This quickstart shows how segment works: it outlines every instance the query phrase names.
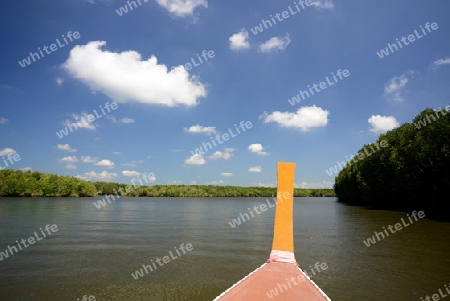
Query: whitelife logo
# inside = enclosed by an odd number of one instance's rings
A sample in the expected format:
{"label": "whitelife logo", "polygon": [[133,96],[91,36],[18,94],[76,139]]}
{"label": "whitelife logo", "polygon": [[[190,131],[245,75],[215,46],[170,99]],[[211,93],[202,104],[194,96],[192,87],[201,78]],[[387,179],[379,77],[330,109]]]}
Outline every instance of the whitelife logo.
{"label": "whitelife logo", "polygon": [[[396,40],[398,45],[398,48],[394,41],[394,44],[392,44],[388,43],[386,48],[382,49],[378,52],[376,52],[376,53],[380,59],[384,58],[385,56],[389,56],[389,54],[394,52],[399,50],[399,46],[401,48],[403,47],[401,42],[400,42],[398,38],[396,38]],[[406,46],[413,42],[417,39],[421,39],[422,37],[427,35],[427,34],[424,28],[420,25],[421,31],[422,29],[423,36],[418,33],[417,30],[414,30],[415,36],[414,34],[410,34],[406,39],[406,37],[402,36],[401,41],[402,41],[404,46]],[[430,27],[432,30],[436,30],[439,28],[437,23],[435,22],[432,23],[428,22],[425,25],[426,30],[427,28],[428,33],[431,33]],[[409,43],[405,40],[408,39]],[[390,49],[390,53],[389,52]]]}
{"label": "whitelife logo", "polygon": [[95,114],[95,116],[92,114],[87,115],[86,117],[82,116],[76,123],[73,123],[67,122],[67,126],[63,129],[58,132],[56,132],[56,135],[61,139],[69,134],[69,129],[71,134],[75,129],[75,132],[79,128],[87,127],[92,122],[96,120],[96,116],[98,120],[99,119],[107,114],[104,109],[106,109],[110,114],[111,110],[115,110],[119,107],[118,106],[116,102],[111,102],[113,103],[106,102],[103,108],[101,105],[99,106],[103,115],[99,115],[95,108],[93,111]]}
{"label": "whitelife logo", "polygon": [[[37,241],[39,241],[46,237],[46,235],[43,229],[39,228],[43,237],[39,237],[38,233],[34,232],[34,236],[29,237],[27,240],[23,239],[19,242],[20,241],[16,240],[17,246],[20,250],[21,252],[23,246],[24,248],[28,247],[33,244]],[[11,256],[19,252],[19,250],[17,250],[16,246],[10,246],[8,245],[6,250],[1,252],[0,253],[0,261],[2,261],[7,258],[11,255]],[[56,224],[51,225],[51,226],[47,224],[45,227],[45,231],[47,232],[49,236],[53,233],[57,232],[58,228]],[[28,246],[27,244],[28,241]]]}
{"label": "whitelife logo", "polygon": [[[40,53],[36,53],[30,52],[29,56],[21,61],[18,62],[21,67],[24,68],[31,64],[31,58],[35,63],[36,61],[36,56],[38,60],[44,57],[44,55],[43,50],[44,50],[46,54],[50,54],[63,47],[69,44],[69,43],[64,35],[62,35],[65,44],[61,44],[58,37],[56,40],[59,47],[59,49],[56,44],[52,44],[48,48],[45,44],[42,50],[39,46],[38,48],[38,52]],[[73,34],[70,30],[67,34],[67,38],[73,43],[73,39],[78,39],[81,37],[79,32],[75,31]],[[50,53],[48,50],[50,47]]]}
{"label": "whitelife logo", "polygon": [[[153,265],[148,265],[142,264],[143,268],[139,270],[135,271],[135,273],[131,273],[131,276],[136,280],[140,279],[139,278],[144,276],[144,270],[146,274],[150,273],[147,271],[149,270],[152,272],[157,270],[157,267],[155,263],[152,258],[151,263]],[[172,260],[174,260],[181,256],[181,255],[177,247],[174,247],[175,250],[178,255],[179,256],[174,256],[172,252],[173,251],[169,251],[170,257],[166,255],[162,259],[158,257],[157,256],[156,261],[160,267],[161,267],[168,263]],[[193,247],[191,243],[186,244],[182,243],[179,248],[183,253],[183,255],[186,254],[186,251],[192,251]],[[163,263],[160,262],[162,261]]]}
{"label": "whitelife logo", "polygon": [[[378,241],[385,238],[384,232],[385,233],[387,238],[388,236],[389,238],[389,233],[385,227],[383,225],[384,233],[382,232],[374,232],[375,235],[362,242],[368,247],[375,244]],[[405,223],[404,219],[402,217],[401,220],[402,223],[396,223],[394,226],[390,225],[388,227],[389,231],[390,229],[391,234],[393,234],[402,229],[402,224],[405,228],[412,224],[413,222],[412,218],[411,218],[408,213],[407,216],[411,224]],[[418,211],[420,212],[413,211],[411,214],[415,221],[419,221],[418,220],[417,216],[421,219],[425,217],[425,215],[424,211]],[[376,236],[377,240],[375,238]]]}

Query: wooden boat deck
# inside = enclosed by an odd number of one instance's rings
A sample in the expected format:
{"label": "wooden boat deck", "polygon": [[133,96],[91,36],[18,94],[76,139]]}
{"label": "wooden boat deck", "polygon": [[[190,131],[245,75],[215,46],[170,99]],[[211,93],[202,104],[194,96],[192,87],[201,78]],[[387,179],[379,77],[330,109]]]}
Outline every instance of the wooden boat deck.
{"label": "wooden boat deck", "polygon": [[[329,301],[330,299],[321,291],[319,287],[312,282],[294,263],[272,262],[266,263],[218,297],[214,300],[226,301],[271,300],[285,300],[308,301]],[[276,289],[277,295],[274,292]]]}
{"label": "wooden boat deck", "polygon": [[270,260],[254,271],[213,300],[214,301],[260,301],[269,300],[298,301],[331,301],[326,295],[297,265],[294,253],[293,216],[293,199],[294,185],[295,163],[283,162],[277,162],[278,179],[277,196],[272,249],[270,256]]}

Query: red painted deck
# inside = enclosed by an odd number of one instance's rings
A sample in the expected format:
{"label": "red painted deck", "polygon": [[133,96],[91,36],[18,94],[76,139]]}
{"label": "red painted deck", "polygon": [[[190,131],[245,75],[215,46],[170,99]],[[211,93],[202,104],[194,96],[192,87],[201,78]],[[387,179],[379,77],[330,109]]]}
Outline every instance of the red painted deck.
{"label": "red painted deck", "polygon": [[295,260],[294,251],[293,218],[293,199],[294,185],[295,163],[281,162],[277,162],[278,179],[277,196],[272,249],[270,256],[270,262],[263,265],[216,298],[212,301],[257,301],[272,300],[295,301],[331,301],[324,292],[298,268]]}
{"label": "red painted deck", "polygon": [[[250,301],[270,300],[299,301],[329,301],[330,299],[294,264],[278,262],[272,262],[264,265],[239,283],[224,293],[215,300],[220,301]],[[275,290],[279,294],[275,296]]]}

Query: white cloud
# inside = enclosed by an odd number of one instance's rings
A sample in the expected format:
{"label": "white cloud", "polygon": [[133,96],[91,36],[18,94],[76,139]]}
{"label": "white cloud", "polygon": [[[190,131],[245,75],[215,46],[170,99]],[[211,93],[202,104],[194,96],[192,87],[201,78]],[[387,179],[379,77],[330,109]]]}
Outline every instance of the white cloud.
{"label": "white cloud", "polygon": [[113,150],[113,154],[118,155],[122,154],[120,153],[122,152],[114,151]]}
{"label": "white cloud", "polygon": [[74,124],[78,127],[76,128],[82,128],[91,130],[95,130],[96,128],[96,126],[88,121],[89,116],[91,115],[95,117],[94,115],[86,113],[87,112],[82,112],[81,115],[77,114],[72,114],[72,119],[73,117],[74,121],[67,120],[61,124],[65,125],[63,126],[67,126],[70,124]]}
{"label": "white cloud", "polygon": [[76,166],[72,164],[69,164],[64,167],[67,169],[77,169],[77,166]]}
{"label": "white cloud", "polygon": [[222,180],[218,180],[220,181],[212,181],[208,184],[211,185],[218,185],[224,183],[224,181]]}
{"label": "white cloud", "polygon": [[64,157],[60,159],[62,162],[69,163],[73,163],[78,162],[78,160],[76,156],[67,156],[65,157]]}
{"label": "white cloud", "polygon": [[0,118],[0,124],[4,124],[10,121],[9,120],[9,119],[4,118]]}
{"label": "white cloud", "polygon": [[156,180],[156,178],[154,174],[153,173],[149,173],[148,176],[149,177],[146,177],[146,173],[144,173],[142,177],[145,180],[143,181],[151,182],[155,182]]}
{"label": "white cloud", "polygon": [[410,71],[397,77],[397,76],[393,77],[386,85],[385,83],[384,91],[385,95],[393,95],[393,100],[399,102],[403,101],[404,99],[402,95],[404,91],[406,85],[409,81],[408,75],[409,76],[413,76],[420,72],[418,72],[411,70]]}
{"label": "white cloud", "polygon": [[69,152],[76,152],[77,150],[72,148],[69,144],[58,144],[57,147],[58,149]]}
{"label": "white cloud", "polygon": [[229,177],[233,176],[233,173],[229,172],[222,172],[221,175],[224,176]]}
{"label": "white cloud", "polygon": [[98,4],[94,1],[97,1],[109,4],[112,3],[112,0],[86,0],[88,3],[93,4]]}
{"label": "white cloud", "polygon": [[234,34],[229,38],[230,44],[230,49],[235,50],[247,49],[251,47],[250,46],[248,39],[249,39],[249,33],[244,29],[243,29],[239,32]]}
{"label": "white cloud", "polygon": [[312,3],[313,6],[315,6],[320,9],[329,9],[334,8],[334,4],[333,4],[332,0],[313,0]]}
{"label": "white cloud", "polygon": [[225,150],[230,150],[224,152],[218,151],[214,152],[211,156],[207,157],[212,160],[224,159],[227,160],[232,157],[233,154],[231,153],[235,150],[233,149],[229,149],[229,148]]}
{"label": "white cloud", "polygon": [[75,177],[86,180],[108,181],[109,181],[117,177],[118,177],[118,173],[115,172],[111,173],[104,171],[100,173],[97,173],[93,171],[91,171],[86,173],[83,175],[79,175]]}
{"label": "white cloud", "polygon": [[157,58],[153,55],[149,60],[143,61],[140,54],[132,50],[116,53],[100,49],[107,43],[104,41],[92,41],[85,45],[77,45],[71,51],[68,59],[62,66],[71,76],[80,80],[89,86],[92,91],[101,91],[115,101],[121,103],[134,102],[163,105],[171,107],[179,105],[194,106],[198,104],[197,98],[206,97],[206,91],[204,85],[198,81],[196,76],[190,76],[182,65],[172,68],[169,72],[166,66],[157,62]]}
{"label": "white cloud", "polygon": [[209,126],[207,127],[201,126],[198,124],[196,125],[194,125],[188,128],[183,128],[184,131],[190,133],[204,133],[208,135],[211,135],[216,133],[216,128],[214,127]]}
{"label": "white cloud", "polygon": [[4,156],[16,154],[17,152],[16,150],[9,148],[4,148],[4,149],[0,151],[0,156]]}
{"label": "white cloud", "polygon": [[208,8],[208,1],[206,0],[156,0],[158,4],[165,8],[167,10],[174,15],[178,17],[182,17],[191,16],[193,15],[194,11],[197,7],[203,7]]}
{"label": "white cloud", "polygon": [[261,166],[253,166],[255,167],[250,167],[249,170],[249,172],[256,172],[254,173],[258,172],[261,172],[262,170]]}
{"label": "white cloud", "polygon": [[265,123],[274,122],[278,123],[281,127],[294,128],[298,128],[305,132],[315,127],[325,127],[328,122],[328,117],[329,111],[323,109],[314,105],[309,107],[307,106],[299,108],[296,113],[275,111],[267,116],[264,121]]}
{"label": "white cloud", "polygon": [[56,78],[56,83],[60,86],[61,86],[64,80],[63,78]]}
{"label": "white cloud", "polygon": [[440,59],[439,59],[435,61],[431,64],[432,68],[435,69],[443,65],[450,64],[450,57],[446,57],[448,58]]}
{"label": "white cloud", "polygon": [[186,164],[195,165],[202,165],[206,163],[205,159],[204,159],[203,155],[199,154],[195,154],[187,159],[185,161]]}
{"label": "white cloud", "polygon": [[269,52],[273,50],[284,50],[289,45],[291,41],[289,35],[287,33],[285,37],[273,37],[264,43],[260,44],[259,51],[262,52]]}
{"label": "white cloud", "polygon": [[95,157],[87,156],[81,156],[81,161],[84,163],[94,163],[98,162],[99,158]]}
{"label": "white cloud", "polygon": [[136,171],[134,171],[124,170],[123,172],[122,170],[122,175],[129,177],[136,177],[141,175],[141,173]]}
{"label": "white cloud", "polygon": [[125,123],[123,124],[133,123],[136,121],[132,119],[127,117],[121,119],[117,119],[113,116],[109,115],[105,117],[109,120],[110,120],[115,123]]}
{"label": "white cloud", "polygon": [[134,160],[130,162],[123,163],[122,166],[135,167],[136,167],[137,164],[140,164],[144,162],[144,160]]}
{"label": "white cloud", "polygon": [[328,181],[323,181],[321,182],[309,182],[311,183],[306,182],[302,182],[294,185],[295,188],[303,188],[314,189],[333,188],[333,184],[335,183]]}
{"label": "white cloud", "polygon": [[372,132],[377,133],[384,133],[399,126],[399,124],[396,119],[396,118],[392,116],[387,116],[373,115],[368,119],[369,124],[373,127],[369,130]]}
{"label": "white cloud", "polygon": [[257,153],[259,155],[268,155],[268,153],[264,151],[262,144],[251,144],[250,146],[249,144],[248,150],[253,153]]}
{"label": "white cloud", "polygon": [[257,183],[257,186],[262,187],[277,187],[277,184],[275,183],[264,183],[261,182]]}
{"label": "white cloud", "polygon": [[168,185],[184,185],[184,182],[183,181],[179,181],[175,180],[173,181],[168,181]]}
{"label": "white cloud", "polygon": [[94,164],[94,165],[99,166],[101,166],[109,168],[113,168],[114,166],[114,162],[111,161],[107,159],[104,159],[100,161]]}
{"label": "white cloud", "polygon": [[24,168],[20,168],[21,171],[25,172],[32,171],[32,168],[30,167],[26,167]]}

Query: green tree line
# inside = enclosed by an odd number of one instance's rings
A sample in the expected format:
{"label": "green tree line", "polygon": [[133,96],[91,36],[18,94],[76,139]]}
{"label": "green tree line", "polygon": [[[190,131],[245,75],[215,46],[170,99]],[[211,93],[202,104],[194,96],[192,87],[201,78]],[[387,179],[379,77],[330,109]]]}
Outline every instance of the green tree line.
{"label": "green tree line", "polygon": [[[165,197],[265,197],[276,196],[276,188],[264,187],[215,186],[211,185],[166,185],[136,186],[130,190],[125,188],[130,185],[111,182],[92,182],[86,181],[70,176],[64,176],[53,174],[47,174],[36,171],[29,171],[25,172],[18,170],[5,169],[0,171],[0,197],[93,197],[99,195],[112,195],[117,193],[128,196]],[[294,196],[299,197],[331,197],[335,196],[333,189],[294,189]]]}
{"label": "green tree line", "polygon": [[388,141],[388,147],[382,148],[364,159],[345,166],[336,177],[334,188],[339,201],[355,205],[364,205],[378,208],[410,211],[415,210],[423,210],[427,215],[447,219],[446,206],[450,184],[450,112],[443,109],[437,111],[427,108],[415,117],[412,123],[407,123],[380,136],[376,142]]}

